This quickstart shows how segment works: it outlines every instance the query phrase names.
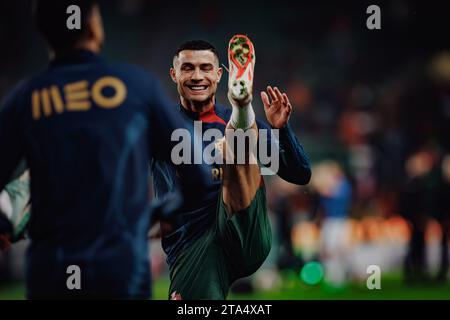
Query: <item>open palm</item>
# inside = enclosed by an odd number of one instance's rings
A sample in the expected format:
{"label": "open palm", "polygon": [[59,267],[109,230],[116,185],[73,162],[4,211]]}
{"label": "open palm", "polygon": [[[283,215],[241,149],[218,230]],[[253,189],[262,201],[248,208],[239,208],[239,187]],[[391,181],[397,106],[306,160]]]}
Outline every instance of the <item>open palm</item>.
{"label": "open palm", "polygon": [[267,120],[273,128],[281,128],[287,125],[290,116],[292,112],[292,106],[290,103],[289,99],[285,93],[281,93],[277,87],[273,88],[270,86],[267,87],[267,92],[262,91],[261,96]]}

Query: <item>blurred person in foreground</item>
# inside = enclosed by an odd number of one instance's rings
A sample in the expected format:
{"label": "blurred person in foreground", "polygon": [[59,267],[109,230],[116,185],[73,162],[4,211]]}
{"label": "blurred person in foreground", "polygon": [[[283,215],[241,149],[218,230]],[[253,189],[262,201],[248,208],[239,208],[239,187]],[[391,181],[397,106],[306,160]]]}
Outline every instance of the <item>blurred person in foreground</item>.
{"label": "blurred person in foreground", "polygon": [[[28,298],[149,298],[151,284],[147,237],[150,221],[150,206],[148,186],[149,162],[153,158],[170,162],[172,130],[189,127],[172,107],[155,78],[136,66],[108,63],[99,56],[104,40],[103,24],[97,1],[83,0],[41,1],[35,2],[35,16],[38,29],[48,44],[50,63],[42,72],[23,81],[4,99],[0,113],[0,191],[4,188],[21,160],[25,158],[30,171],[32,209],[28,229],[30,241],[26,262],[26,286]],[[75,3],[81,10],[81,29],[69,30],[66,26],[67,8]],[[179,172],[196,179],[201,186],[204,176],[200,166],[191,166],[188,173],[180,165]],[[77,266],[80,271],[79,286],[69,289],[68,266]],[[8,198],[3,194],[3,205],[8,211]]]}

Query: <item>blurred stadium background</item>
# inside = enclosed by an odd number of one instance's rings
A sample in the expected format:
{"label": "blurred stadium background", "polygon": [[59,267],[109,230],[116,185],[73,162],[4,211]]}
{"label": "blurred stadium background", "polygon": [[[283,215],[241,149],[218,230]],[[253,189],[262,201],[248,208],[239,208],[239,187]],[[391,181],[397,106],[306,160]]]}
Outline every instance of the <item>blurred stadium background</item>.
{"label": "blurred stadium background", "polygon": [[[269,201],[275,242],[268,260],[254,276],[236,283],[229,298],[270,299],[450,299],[448,271],[450,153],[450,53],[445,1],[431,2],[397,0],[386,2],[349,1],[341,2],[277,1],[268,5],[261,2],[177,1],[116,0],[103,2],[102,8],[107,39],[103,55],[110,59],[135,63],[154,71],[176,100],[176,89],[168,75],[173,53],[180,43],[189,39],[204,39],[216,45],[226,66],[226,45],[232,34],[245,33],[253,40],[257,53],[255,90],[262,90],[269,84],[278,86],[287,92],[295,108],[291,121],[314,166],[312,183],[305,187],[297,187],[273,178],[267,178]],[[46,50],[30,19],[31,0],[0,1],[0,98],[4,96],[20,79],[42,68],[46,62]],[[23,269],[26,240],[0,255],[0,299],[24,299]],[[151,242],[154,299],[167,299],[168,277],[164,254],[157,239]],[[378,4],[381,8],[382,30],[371,31],[366,28],[366,9],[369,4]],[[366,285],[368,265],[378,265],[382,271],[381,290],[368,290]],[[223,82],[219,88],[218,100],[226,103],[226,86]],[[261,102],[256,98],[255,107],[260,117],[264,117]],[[237,7],[248,13],[240,16]]]}

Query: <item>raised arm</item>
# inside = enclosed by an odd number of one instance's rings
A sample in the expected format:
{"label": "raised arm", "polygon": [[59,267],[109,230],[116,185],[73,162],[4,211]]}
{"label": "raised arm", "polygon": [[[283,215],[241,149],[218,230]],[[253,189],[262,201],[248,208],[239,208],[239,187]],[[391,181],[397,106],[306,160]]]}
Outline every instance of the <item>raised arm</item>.
{"label": "raised arm", "polygon": [[[261,92],[261,96],[267,120],[271,127],[269,127],[263,123],[258,123],[258,128],[275,129],[279,129],[279,153],[280,157],[278,174],[282,179],[295,184],[304,185],[310,182],[311,174],[310,161],[304,149],[298,140],[289,124],[289,119],[292,112],[292,106],[286,93],[281,93],[279,89],[268,86],[266,92]],[[271,136],[269,133],[268,138],[270,143]]]}

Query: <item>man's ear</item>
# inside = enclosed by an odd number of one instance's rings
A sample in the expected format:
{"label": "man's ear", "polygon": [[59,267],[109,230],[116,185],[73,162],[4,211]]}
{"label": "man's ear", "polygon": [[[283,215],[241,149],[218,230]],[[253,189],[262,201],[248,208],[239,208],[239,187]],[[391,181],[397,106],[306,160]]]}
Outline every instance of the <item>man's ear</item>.
{"label": "man's ear", "polygon": [[174,68],[172,66],[169,71],[170,76],[175,83],[177,83],[176,72]]}
{"label": "man's ear", "polygon": [[218,75],[218,80],[217,82],[219,83],[221,79],[223,72],[223,68],[221,67],[219,67],[217,71]]}
{"label": "man's ear", "polygon": [[87,28],[86,32],[88,39],[93,40],[101,47],[104,41],[104,34],[103,23],[101,15],[99,10],[98,7],[94,7],[89,20],[86,26]]}

